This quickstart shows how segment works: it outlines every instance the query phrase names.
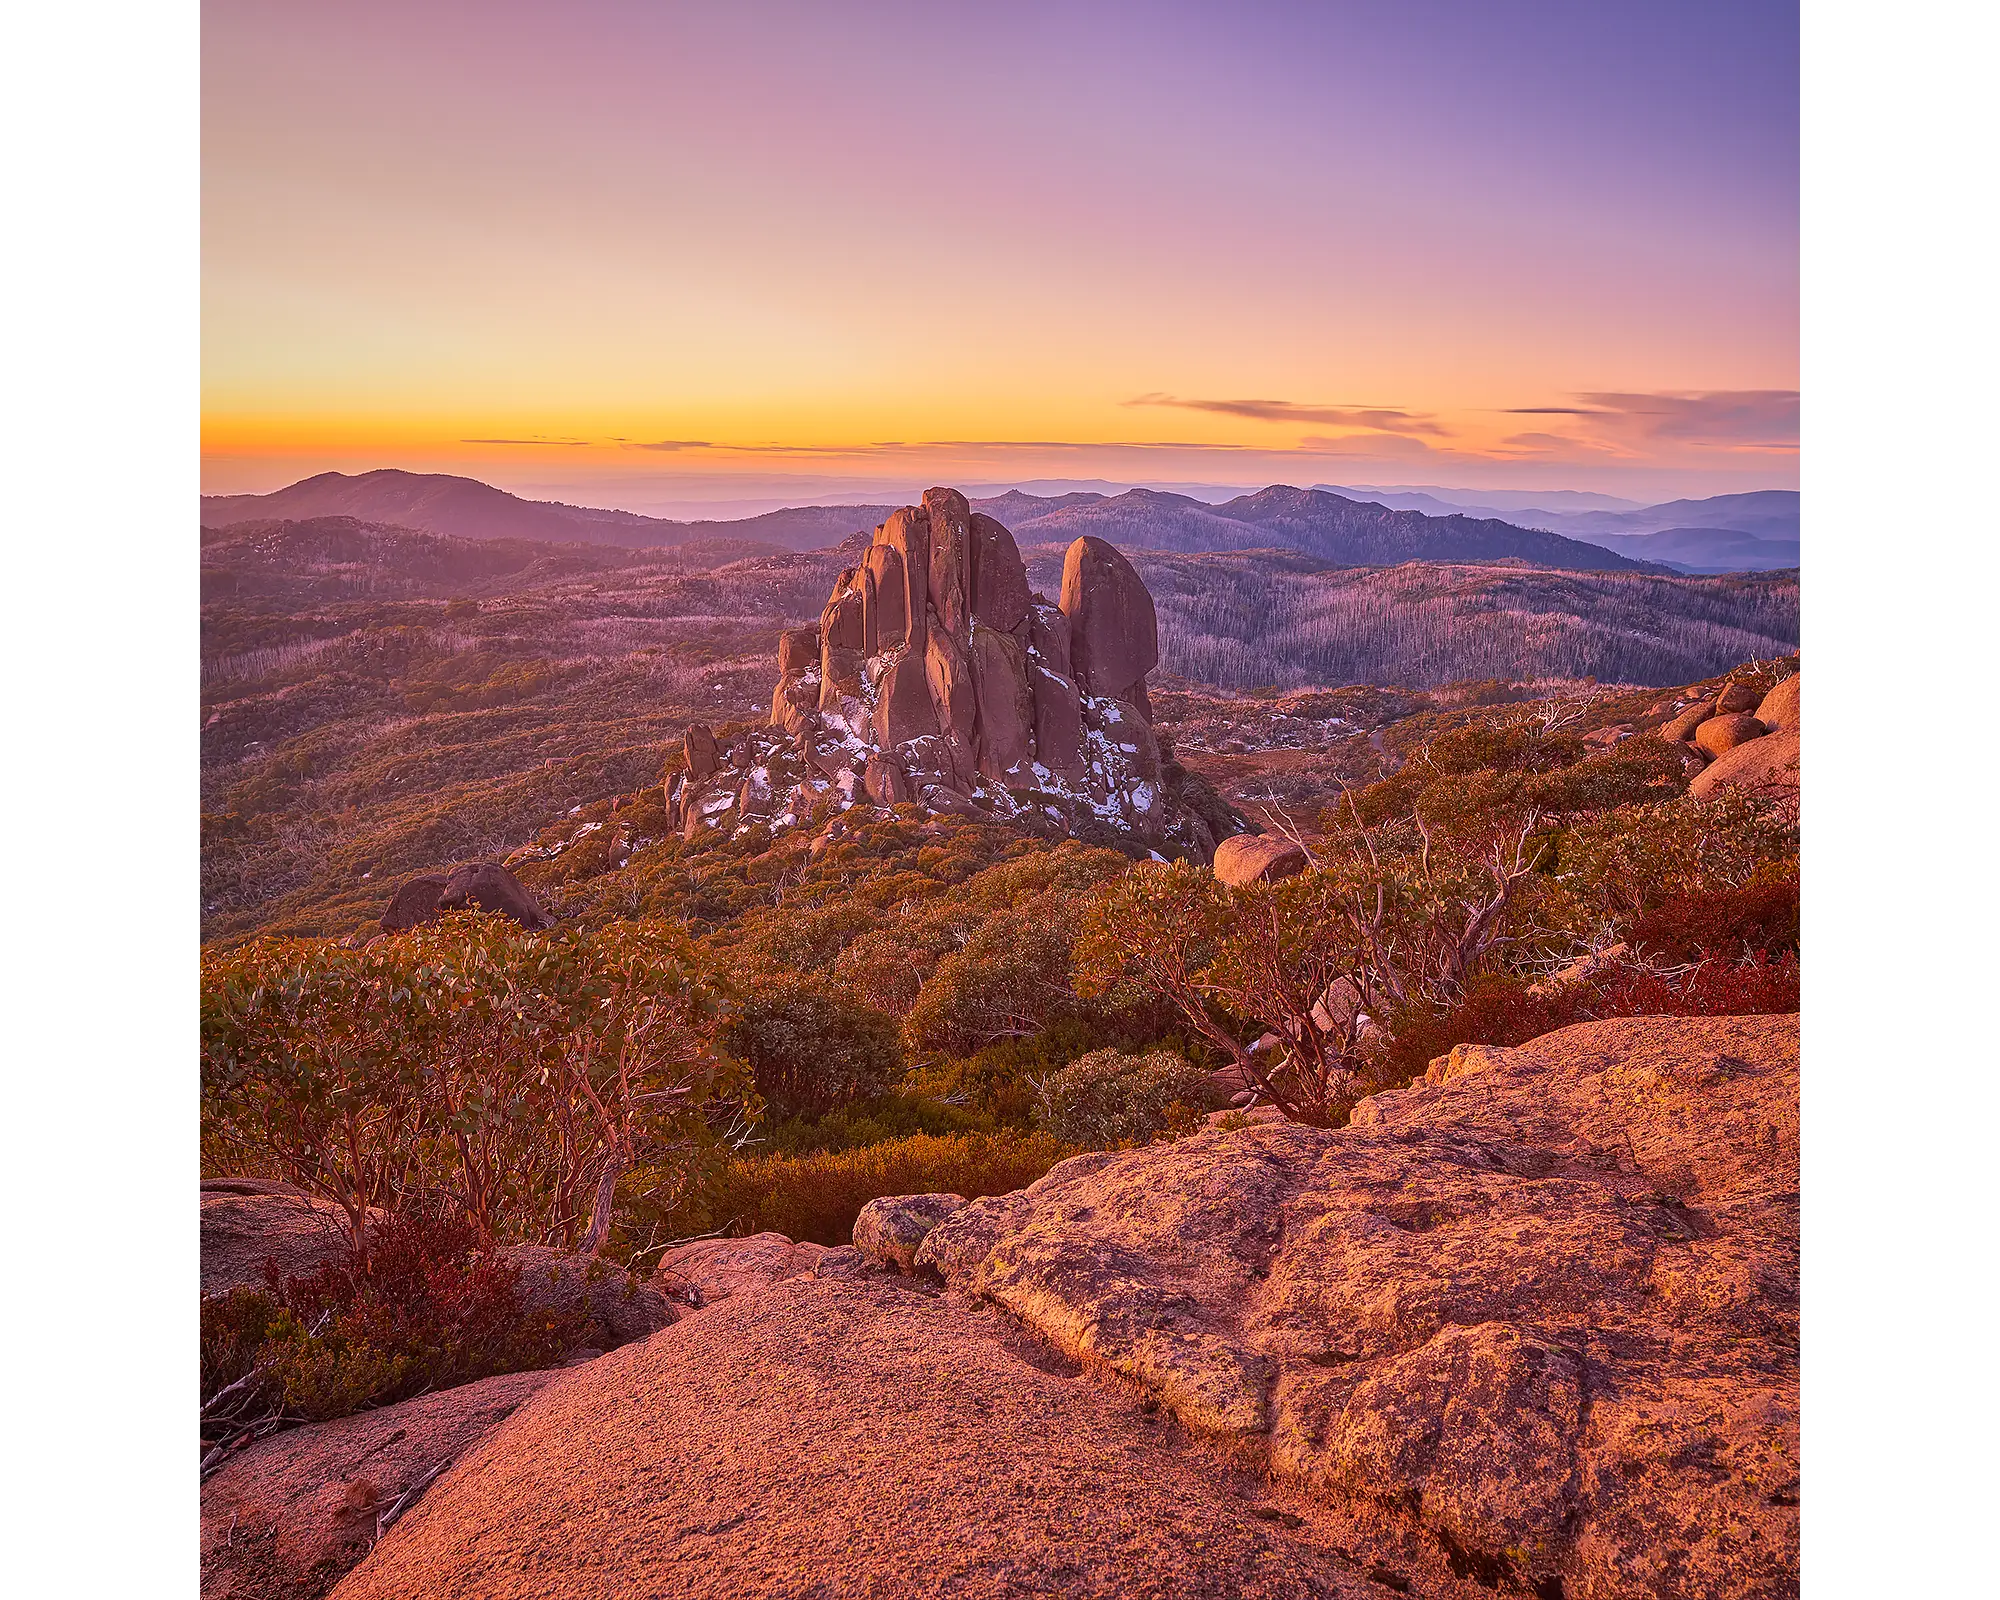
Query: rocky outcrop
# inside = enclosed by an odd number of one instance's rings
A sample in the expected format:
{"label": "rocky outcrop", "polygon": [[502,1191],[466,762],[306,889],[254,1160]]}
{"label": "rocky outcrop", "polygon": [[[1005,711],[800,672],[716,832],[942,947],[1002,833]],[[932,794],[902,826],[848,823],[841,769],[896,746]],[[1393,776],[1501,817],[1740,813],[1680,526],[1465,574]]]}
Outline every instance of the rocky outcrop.
{"label": "rocky outcrop", "polygon": [[438,902],[447,888],[444,874],[421,874],[404,880],[395,890],[388,906],[380,920],[380,928],[387,933],[405,931],[432,920],[440,914]]}
{"label": "rocky outcrop", "polygon": [[530,890],[505,866],[491,862],[458,863],[445,874],[424,874],[405,880],[396,890],[379,924],[384,931],[395,932],[417,927],[451,911],[470,910],[502,913],[533,932],[553,926],[554,919],[543,910]]}
{"label": "rocky outcrop", "polygon": [[1697,798],[1706,798],[1724,789],[1735,789],[1773,800],[1796,802],[1799,792],[1800,735],[1794,731],[1771,734],[1736,746],[1715,760],[1690,782],[1689,793]]}
{"label": "rocky outcrop", "polygon": [[859,1213],[852,1234],[853,1246],[866,1256],[907,1273],[913,1270],[916,1251],[935,1226],[968,1203],[962,1195],[946,1193],[928,1193],[881,1198],[868,1203]]}
{"label": "rocky outcrop", "polygon": [[202,1181],[200,1199],[200,1284],[202,1296],[225,1294],[238,1287],[267,1288],[266,1261],[280,1280],[307,1275],[347,1257],[352,1237],[346,1212],[332,1202],[312,1197],[291,1186],[262,1180],[221,1178]]}
{"label": "rocky outcrop", "polygon": [[1759,721],[1775,732],[1798,733],[1800,729],[1800,675],[1795,673],[1774,687],[1757,705],[1754,713]]}
{"label": "rocky outcrop", "polygon": [[[1206,1454],[1138,1395],[1094,1384],[994,1311],[883,1279],[808,1279],[729,1299],[657,1336],[565,1374],[457,1462],[334,1591],[339,1600],[577,1600],[654,1595],[700,1600],[756,1597],[1001,1600],[1005,1597],[1245,1596],[1247,1600],[1379,1600],[1409,1585],[1408,1571],[1341,1554],[1310,1499]],[[1472,1600],[1484,1592],[1446,1580],[1452,1600]]]}
{"label": "rocky outcrop", "polygon": [[568,1373],[465,1455],[340,1586],[342,1600],[448,1595],[747,1594],[1412,1595],[1438,1600],[1505,1594],[1704,1599],[1798,1594],[1797,1018],[1626,1019],[1571,1027],[1514,1050],[1462,1045],[1409,1090],[1374,1096],[1341,1131],[1240,1117],[1172,1143],[1072,1159],[1026,1190],[946,1208],[914,1252],[918,1278],[868,1271],[855,1250],[823,1251],[806,1271],[788,1239],[701,1242],[755,1248],[766,1276],[658,1335]]}
{"label": "rocky outcrop", "polygon": [[[1759,698],[1745,685],[1733,684],[1713,703],[1716,714],[1699,716],[1689,731],[1693,742],[1685,747],[1707,761],[1690,779],[1688,794],[1700,800],[1728,791],[1745,792],[1796,810],[1800,792],[1800,673],[1795,671]],[[1674,738],[1696,712],[1708,712],[1711,703],[1704,699],[1661,728],[1661,737]],[[1725,707],[1744,707],[1755,701],[1755,714]]]}
{"label": "rocky outcrop", "polygon": [[741,1293],[750,1292],[796,1277],[810,1275],[827,1249],[811,1242],[796,1242],[774,1231],[745,1237],[696,1240],[666,1253],[655,1270],[652,1284],[669,1299],[688,1309],[701,1309]]}
{"label": "rocky outcrop", "polygon": [[498,1376],[341,1419],[286,1431],[248,1446],[201,1489],[201,1594],[208,1600],[317,1600],[374,1545],[379,1527],[408,1492],[414,1504],[426,1477],[458,1456],[559,1375],[543,1371]]}
{"label": "rocky outcrop", "polygon": [[1233,888],[1258,881],[1276,881],[1304,872],[1309,864],[1306,853],[1300,846],[1280,836],[1244,834],[1228,838],[1217,847],[1212,870],[1219,881]]}
{"label": "rocky outcrop", "polygon": [[1364,1101],[1346,1131],[1268,1123],[1129,1152],[1075,1157],[1023,1192],[972,1202],[929,1233],[916,1264],[1007,1310],[1067,1354],[1132,1380],[1198,1431],[1250,1447],[1373,1539],[1432,1542],[1459,1572],[1537,1593],[1714,1597],[1797,1592],[1797,1029],[1788,1018],[1631,1019],[1570,1027],[1514,1051],[1474,1047],[1440,1059],[1421,1086]]}
{"label": "rocky outcrop", "polygon": [[915,804],[927,811],[1009,823],[1043,835],[1129,841],[1170,856],[1209,860],[1217,842],[1245,825],[1205,782],[1165,756],[1153,731],[1145,679],[1159,661],[1154,603],[1136,571],[1111,544],[1080,538],[1068,551],[1058,605],[1034,593],[1011,532],[950,489],[936,488],[881,523],[861,560],[841,573],[816,628],[783,634],[768,726],[720,755],[708,729],[691,730],[682,768],[666,782],[670,824],[686,838],[763,826],[783,830],[824,800],[839,806]]}
{"label": "rocky outcrop", "polygon": [[1718,715],[1703,722],[1696,729],[1692,741],[1698,749],[1712,758],[1723,754],[1739,745],[1764,736],[1768,731],[1757,718],[1743,713]]}

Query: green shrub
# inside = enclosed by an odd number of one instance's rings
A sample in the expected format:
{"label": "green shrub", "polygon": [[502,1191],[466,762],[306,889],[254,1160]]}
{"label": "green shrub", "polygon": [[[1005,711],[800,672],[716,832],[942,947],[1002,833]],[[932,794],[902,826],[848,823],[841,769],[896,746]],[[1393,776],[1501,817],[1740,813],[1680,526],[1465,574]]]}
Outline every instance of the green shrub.
{"label": "green shrub", "polygon": [[950,1191],[970,1198],[1009,1192],[1029,1184],[1076,1151],[1046,1133],[1022,1135],[1008,1131],[993,1134],[917,1135],[846,1151],[799,1156],[773,1155],[735,1161],[713,1177],[698,1196],[663,1221],[666,1230],[681,1237],[723,1228],[740,1236],[773,1229],[790,1237],[832,1245],[850,1242],[855,1218],[870,1200],[889,1195]]}
{"label": "green shrub", "polygon": [[722,1031],[723,1046],[749,1066],[761,1098],[781,1117],[817,1117],[855,1101],[870,1098],[890,1089],[903,1074],[903,1061],[897,1023],[886,1014],[811,980],[792,980],[746,1000]]}
{"label": "green shrub", "polygon": [[1086,1054],[1043,1079],[1034,1113],[1037,1126],[1066,1143],[1091,1149],[1151,1140],[1197,1108],[1206,1109],[1207,1072],[1167,1050],[1134,1056],[1112,1048]]}

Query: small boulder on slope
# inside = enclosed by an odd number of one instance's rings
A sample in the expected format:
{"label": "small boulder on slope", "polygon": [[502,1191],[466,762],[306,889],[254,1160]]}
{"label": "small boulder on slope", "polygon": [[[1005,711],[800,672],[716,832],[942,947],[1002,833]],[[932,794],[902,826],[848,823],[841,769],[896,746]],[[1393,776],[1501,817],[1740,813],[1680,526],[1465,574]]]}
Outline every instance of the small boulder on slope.
{"label": "small boulder on slope", "polygon": [[1800,729],[1800,674],[1796,673],[1779,683],[1766,694],[1754,710],[1758,720],[1776,732],[1798,733]]}
{"label": "small boulder on slope", "polygon": [[912,1272],[915,1253],[933,1227],[967,1203],[963,1196],[949,1193],[927,1193],[877,1198],[863,1207],[858,1216],[852,1234],[854,1247],[873,1259],[896,1267],[906,1274]]}
{"label": "small boulder on slope", "polygon": [[1776,800],[1797,802],[1800,789],[1800,736],[1796,731],[1776,733],[1738,745],[1721,755],[1690,782],[1688,794],[1700,800],[1728,787]]}
{"label": "small boulder on slope", "polygon": [[1216,848],[1213,860],[1214,876],[1224,884],[1235,888],[1256,881],[1274,882],[1305,871],[1308,865],[1307,853],[1296,843],[1277,835],[1238,834],[1224,839]]}
{"label": "small boulder on slope", "polygon": [[1693,741],[1700,750],[1712,757],[1717,757],[1742,744],[1763,737],[1768,731],[1758,719],[1747,714],[1738,713],[1718,716],[1703,722],[1695,731]]}

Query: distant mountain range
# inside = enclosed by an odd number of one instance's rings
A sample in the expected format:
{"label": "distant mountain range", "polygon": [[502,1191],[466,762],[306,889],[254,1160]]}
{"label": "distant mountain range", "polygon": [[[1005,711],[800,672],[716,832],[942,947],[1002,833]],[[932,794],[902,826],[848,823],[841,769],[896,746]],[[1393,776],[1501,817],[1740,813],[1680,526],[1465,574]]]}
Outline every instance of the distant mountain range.
{"label": "distant mountain range", "polygon": [[[1760,570],[1797,565],[1797,494],[1775,491],[1634,509],[1526,510],[1501,517],[1485,507],[1454,508],[1424,489],[1365,499],[1330,489],[1274,486],[1217,504],[1154,490],[1038,496],[1014,490],[972,503],[1008,526],[1022,544],[1066,542],[1087,533],[1128,548],[1184,552],[1287,548],[1346,565],[1390,565],[1409,560],[1472,561],[1515,560],[1560,570]],[[343,516],[457,537],[646,547],[722,539],[802,550],[826,548],[885,519],[893,505],[806,506],[735,520],[679,521],[523,498],[473,479],[387,469],[353,476],[327,472],[267,495],[204,496],[202,524],[215,528],[243,521]],[[1610,498],[1564,494],[1566,504]],[[1407,498],[1439,508],[1389,504]]]}
{"label": "distant mountain range", "polygon": [[1800,498],[1797,491],[1767,490],[1639,506],[1605,497],[1562,492],[1546,496],[1547,506],[1533,504],[1528,494],[1495,494],[1482,504],[1478,492],[1430,488],[1362,490],[1322,486],[1337,494],[1374,499],[1377,503],[1434,514],[1456,512],[1475,517],[1500,517],[1692,573],[1791,568],[1800,565]]}

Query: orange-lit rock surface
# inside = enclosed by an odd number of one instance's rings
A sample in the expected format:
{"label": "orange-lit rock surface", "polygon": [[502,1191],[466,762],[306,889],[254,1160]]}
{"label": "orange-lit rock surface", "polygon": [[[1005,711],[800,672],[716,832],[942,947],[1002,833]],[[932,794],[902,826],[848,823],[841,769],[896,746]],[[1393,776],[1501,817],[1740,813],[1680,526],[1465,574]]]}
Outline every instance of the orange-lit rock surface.
{"label": "orange-lit rock surface", "polygon": [[373,1545],[379,1520],[401,1495],[508,1417],[526,1400],[562,1374],[548,1371],[498,1376],[399,1404],[278,1434],[249,1446],[202,1488],[201,1592],[207,1600],[318,1600]]}
{"label": "orange-lit rock surface", "polygon": [[1747,1597],[1797,1593],[1797,1019],[1623,1019],[1568,1028],[1518,1049],[1455,1049],[1417,1087],[1365,1103],[1347,1130],[1265,1122],[1063,1164],[1027,1190],[957,1208],[926,1235],[912,1277],[800,1275],[767,1239],[771,1278],[562,1378],[469,1452],[336,1591],[342,1598],[705,1595],[1472,1595]]}

